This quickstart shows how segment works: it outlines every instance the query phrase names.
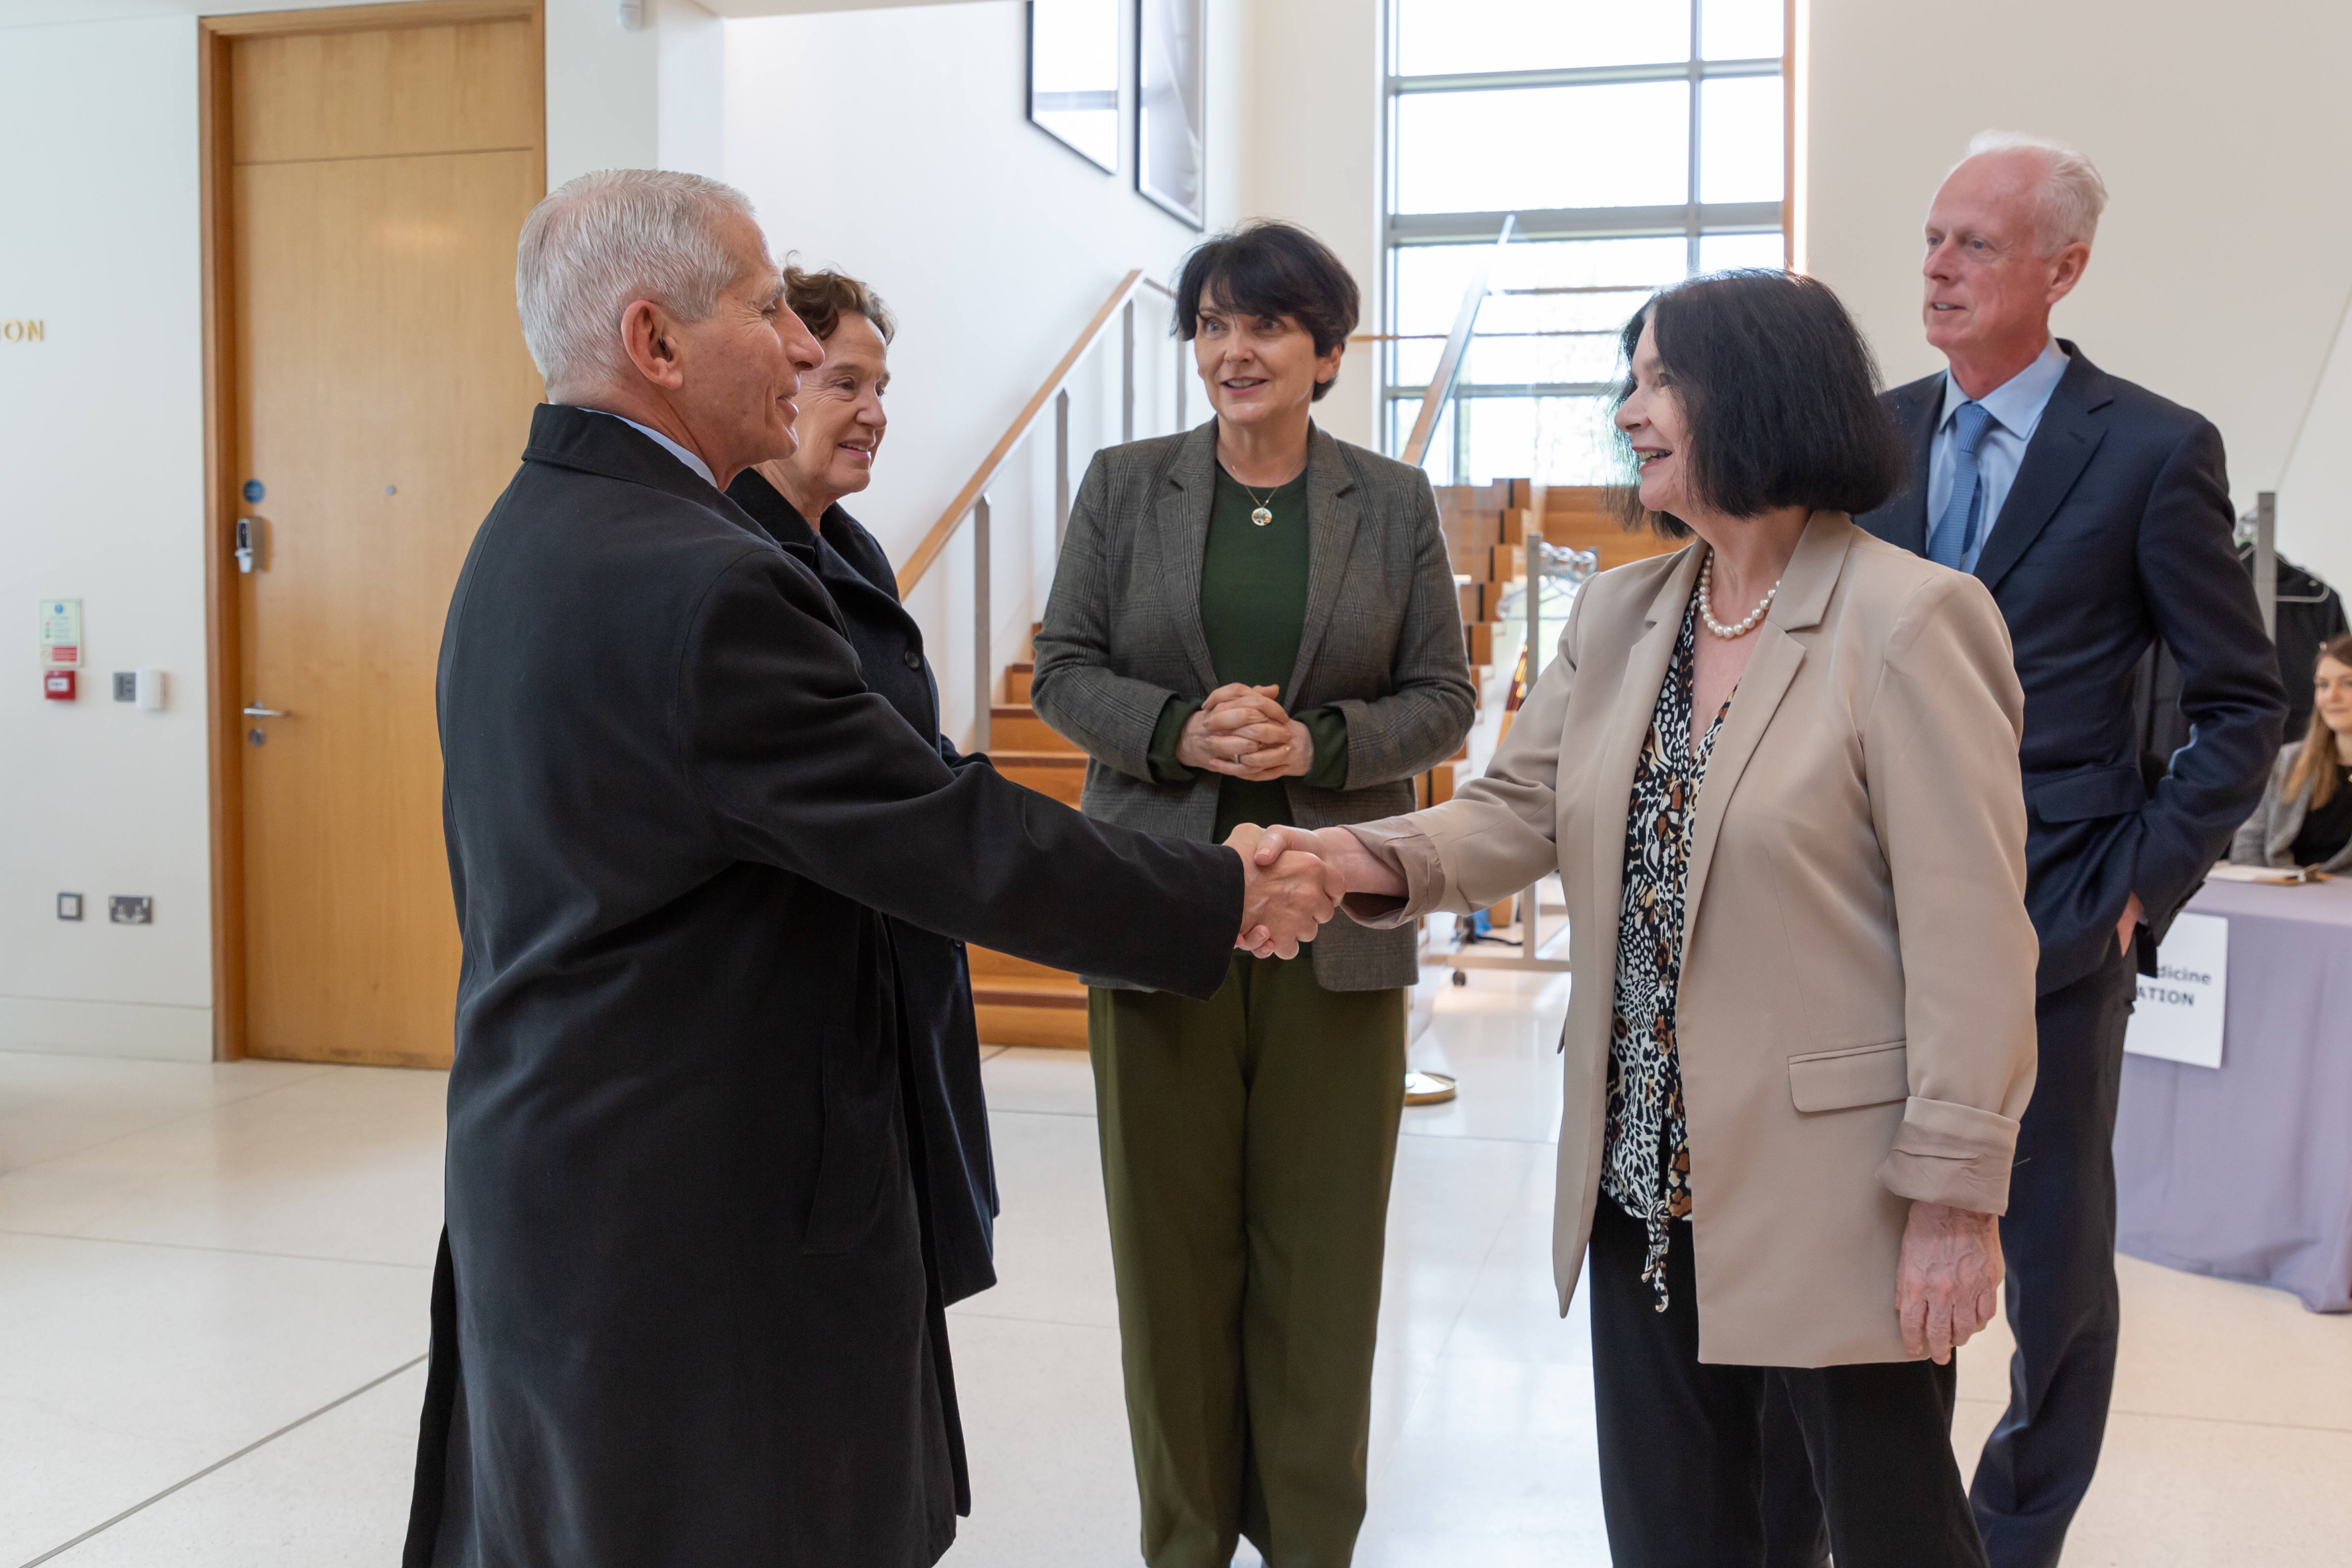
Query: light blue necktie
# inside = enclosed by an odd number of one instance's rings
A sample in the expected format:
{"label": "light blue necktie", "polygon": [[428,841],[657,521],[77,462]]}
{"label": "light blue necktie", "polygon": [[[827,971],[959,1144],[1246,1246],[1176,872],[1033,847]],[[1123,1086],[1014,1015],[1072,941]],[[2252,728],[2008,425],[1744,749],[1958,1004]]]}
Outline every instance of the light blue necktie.
{"label": "light blue necktie", "polygon": [[1929,559],[1958,570],[1978,543],[1981,534],[1982,491],[1979,455],[1993,422],[1990,413],[1978,402],[1969,401],[1955,410],[1956,446],[1952,489],[1946,507],[1929,539]]}

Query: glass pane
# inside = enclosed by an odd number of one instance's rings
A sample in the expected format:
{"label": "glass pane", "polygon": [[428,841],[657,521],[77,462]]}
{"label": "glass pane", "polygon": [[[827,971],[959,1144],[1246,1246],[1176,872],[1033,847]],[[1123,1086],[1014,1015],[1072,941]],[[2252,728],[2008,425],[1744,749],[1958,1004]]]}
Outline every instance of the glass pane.
{"label": "glass pane", "polygon": [[1747,267],[1782,268],[1786,267],[1786,243],[1783,235],[1778,232],[1754,235],[1714,235],[1702,236],[1700,243],[1700,270],[1711,272]]}
{"label": "glass pane", "polygon": [[1478,319],[1479,335],[1539,332],[1589,333],[1611,336],[1653,291],[1641,289],[1594,293],[1493,296],[1487,301]]}
{"label": "glass pane", "polygon": [[1701,202],[1707,203],[1776,201],[1782,199],[1784,178],[1783,145],[1784,105],[1781,76],[1708,79],[1701,86]]}
{"label": "glass pane", "polygon": [[1462,375],[1463,383],[1522,386],[1538,383],[1604,383],[1614,380],[1618,355],[1618,337],[1612,333],[1564,336],[1478,336],[1468,350]]}
{"label": "glass pane", "polygon": [[1434,373],[1444,347],[1443,339],[1432,337],[1402,341],[1395,345],[1396,352],[1391,373],[1391,384],[1401,387],[1424,386]]}
{"label": "glass pane", "polygon": [[1611,417],[1611,400],[1603,395],[1541,398],[1485,398],[1463,400],[1469,436],[1469,482],[1483,485],[1499,478],[1531,477],[1541,483],[1562,485],[1605,485],[1623,482]]}
{"label": "glass pane", "polygon": [[1395,331],[1402,334],[1432,333],[1444,334],[1451,329],[1464,292],[1491,245],[1401,246],[1394,249],[1396,298]]}
{"label": "glass pane", "polygon": [[1398,100],[1398,212],[1464,212],[1681,204],[1687,198],[1687,82],[1675,82],[1409,95]]}
{"label": "glass pane", "polygon": [[1778,58],[1783,55],[1785,41],[1784,0],[1703,0],[1701,27],[1702,57],[1710,59]]}
{"label": "glass pane", "polygon": [[1031,120],[1108,170],[1118,170],[1119,133],[1119,10],[1117,0],[1031,0]]}
{"label": "glass pane", "polygon": [[[1422,466],[1434,485],[1454,484],[1453,468],[1454,447],[1453,404],[1440,415]],[[1401,457],[1423,401],[1417,397],[1401,397],[1390,401],[1391,420],[1390,452]]]}
{"label": "glass pane", "polygon": [[1615,287],[1646,290],[1681,278],[1686,271],[1686,242],[1679,235],[1622,239],[1517,242],[1504,247],[1491,283],[1496,288]]}
{"label": "glass pane", "polygon": [[[1614,329],[1653,289],[1686,275],[1686,244],[1680,235],[1644,238],[1513,243],[1503,249],[1490,277],[1490,287],[1499,291],[1485,303],[1479,319],[1481,330]],[[1452,327],[1465,288],[1491,245],[1403,246],[1393,250],[1397,333],[1444,333]],[[1601,293],[1515,294],[1507,291],[1528,289],[1607,290]]]}
{"label": "glass pane", "polygon": [[[1690,8],[1685,0],[1398,0],[1398,72],[1403,76],[1670,62],[1688,58]],[[1709,0],[1709,10],[1731,0]],[[1780,53],[1777,41],[1769,54]]]}

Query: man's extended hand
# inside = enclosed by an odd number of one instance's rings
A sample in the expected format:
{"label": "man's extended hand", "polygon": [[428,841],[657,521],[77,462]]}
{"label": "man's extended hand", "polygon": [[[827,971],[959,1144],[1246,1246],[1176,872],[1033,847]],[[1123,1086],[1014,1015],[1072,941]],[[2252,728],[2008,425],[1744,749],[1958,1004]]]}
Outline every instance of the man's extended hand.
{"label": "man's extended hand", "polygon": [[1300,944],[1313,940],[1321,925],[1331,918],[1344,892],[1338,873],[1307,850],[1277,848],[1262,864],[1257,853],[1265,831],[1250,823],[1237,827],[1225,843],[1243,858],[1244,872],[1244,899],[1236,946],[1246,948],[1257,956],[1296,957]]}
{"label": "man's extended hand", "polygon": [[1906,1348],[1912,1355],[1927,1354],[1938,1364],[1948,1363],[1952,1352],[1989,1323],[1998,1309],[2004,1270],[1997,1217],[1916,1200],[1912,1203],[1902,1241],[1897,1271],[1896,1303]]}

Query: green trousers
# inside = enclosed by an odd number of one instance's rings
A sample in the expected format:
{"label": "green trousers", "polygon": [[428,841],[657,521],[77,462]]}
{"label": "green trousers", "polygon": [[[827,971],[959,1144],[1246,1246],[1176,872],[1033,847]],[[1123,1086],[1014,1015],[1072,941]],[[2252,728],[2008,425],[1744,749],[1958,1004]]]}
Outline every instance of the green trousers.
{"label": "green trousers", "polygon": [[1141,1504],[1143,1556],[1151,1568],[1225,1568],[1244,1534],[1275,1568],[1341,1568],[1349,1562],[1366,1505],[1366,1450],[1386,1210],[1403,1093],[1405,992],[1323,990],[1306,955],[1289,962],[1236,955],[1222,989],[1207,1003],[1162,993],[1093,989],[1088,1018],[1130,1427]]}

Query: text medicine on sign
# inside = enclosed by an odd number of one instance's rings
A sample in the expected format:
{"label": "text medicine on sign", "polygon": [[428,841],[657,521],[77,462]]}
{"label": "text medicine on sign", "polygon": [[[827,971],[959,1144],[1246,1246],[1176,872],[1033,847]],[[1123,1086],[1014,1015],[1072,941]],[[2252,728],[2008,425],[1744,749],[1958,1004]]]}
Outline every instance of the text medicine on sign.
{"label": "text medicine on sign", "polygon": [[2217,1070],[2221,1064],[2227,979],[2229,920],[2222,916],[2185,913],[2177,918],[2158,952],[2158,976],[2137,977],[2137,1005],[2128,1025],[2126,1051]]}

